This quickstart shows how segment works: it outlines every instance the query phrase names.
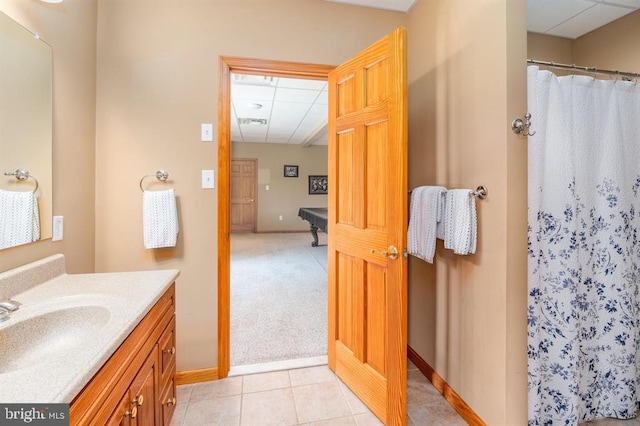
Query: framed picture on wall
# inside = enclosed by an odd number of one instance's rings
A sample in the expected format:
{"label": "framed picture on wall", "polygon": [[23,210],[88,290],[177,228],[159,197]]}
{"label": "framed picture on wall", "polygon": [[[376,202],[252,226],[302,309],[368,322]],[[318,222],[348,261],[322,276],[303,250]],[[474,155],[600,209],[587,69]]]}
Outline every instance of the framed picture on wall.
{"label": "framed picture on wall", "polygon": [[284,177],[298,177],[298,165],[284,165]]}
{"label": "framed picture on wall", "polygon": [[308,185],[308,194],[327,194],[327,188],[328,190],[327,181],[327,175],[310,175]]}

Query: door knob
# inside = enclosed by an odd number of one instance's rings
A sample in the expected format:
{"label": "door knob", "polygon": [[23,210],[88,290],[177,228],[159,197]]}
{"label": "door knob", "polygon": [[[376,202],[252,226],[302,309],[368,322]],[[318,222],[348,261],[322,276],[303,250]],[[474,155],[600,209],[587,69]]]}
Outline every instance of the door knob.
{"label": "door knob", "polygon": [[[380,252],[381,255],[390,259],[394,260],[398,258],[398,250],[395,246],[391,245],[387,248],[386,252],[385,250]],[[371,249],[371,254],[375,253],[375,249]]]}

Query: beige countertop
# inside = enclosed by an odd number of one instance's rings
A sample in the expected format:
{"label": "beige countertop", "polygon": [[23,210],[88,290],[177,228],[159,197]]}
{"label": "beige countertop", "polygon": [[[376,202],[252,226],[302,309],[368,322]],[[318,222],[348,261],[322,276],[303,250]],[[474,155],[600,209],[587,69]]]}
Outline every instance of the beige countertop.
{"label": "beige countertop", "polygon": [[0,274],[0,300],[10,299],[21,304],[20,308],[11,314],[9,319],[0,323],[0,403],[26,403],[71,402],[144,317],[180,274],[178,270],[164,270],[86,274],[68,274],[64,272],[64,256],[54,255],[42,260]]}

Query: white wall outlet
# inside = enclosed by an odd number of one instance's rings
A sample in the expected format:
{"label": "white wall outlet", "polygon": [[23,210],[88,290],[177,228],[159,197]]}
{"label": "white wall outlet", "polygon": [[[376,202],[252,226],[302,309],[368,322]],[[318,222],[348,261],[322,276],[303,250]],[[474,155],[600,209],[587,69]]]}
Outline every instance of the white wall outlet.
{"label": "white wall outlet", "polygon": [[280,220],[278,221],[282,221],[283,219],[283,215],[279,215],[278,219]]}
{"label": "white wall outlet", "polygon": [[202,123],[201,126],[201,141],[206,142],[212,142],[213,140],[213,124],[211,123]]}
{"label": "white wall outlet", "polygon": [[268,185],[269,184],[265,185],[265,190],[268,191],[270,190],[270,186]]}
{"label": "white wall outlet", "polygon": [[59,241],[63,239],[63,216],[55,216],[54,215],[53,220],[52,241]]}
{"label": "white wall outlet", "polygon": [[214,175],[214,170],[202,170],[202,188],[205,189],[213,189],[215,188]]}

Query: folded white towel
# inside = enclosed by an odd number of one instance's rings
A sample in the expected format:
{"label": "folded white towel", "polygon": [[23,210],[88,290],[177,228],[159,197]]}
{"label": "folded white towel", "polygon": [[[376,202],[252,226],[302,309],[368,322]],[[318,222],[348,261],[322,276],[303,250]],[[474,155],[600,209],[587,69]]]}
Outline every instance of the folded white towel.
{"label": "folded white towel", "polygon": [[408,253],[432,264],[435,251],[438,222],[442,220],[443,205],[446,188],[439,186],[423,186],[413,189],[411,197],[410,216],[408,230]]}
{"label": "folded white towel", "polygon": [[16,246],[39,240],[40,236],[39,211],[37,198],[33,192],[21,192],[0,190],[0,249]]}
{"label": "folded white towel", "polygon": [[177,240],[177,235],[179,231],[176,202],[174,189],[158,191],[144,191],[143,202],[143,223],[144,247],[148,249],[154,248],[171,247],[175,247]]}
{"label": "folded white towel", "polygon": [[477,223],[475,199],[473,191],[466,189],[457,189],[455,190],[449,190],[446,195],[445,210],[445,248],[449,249],[453,249],[454,253],[464,255],[475,253],[477,238]]}

